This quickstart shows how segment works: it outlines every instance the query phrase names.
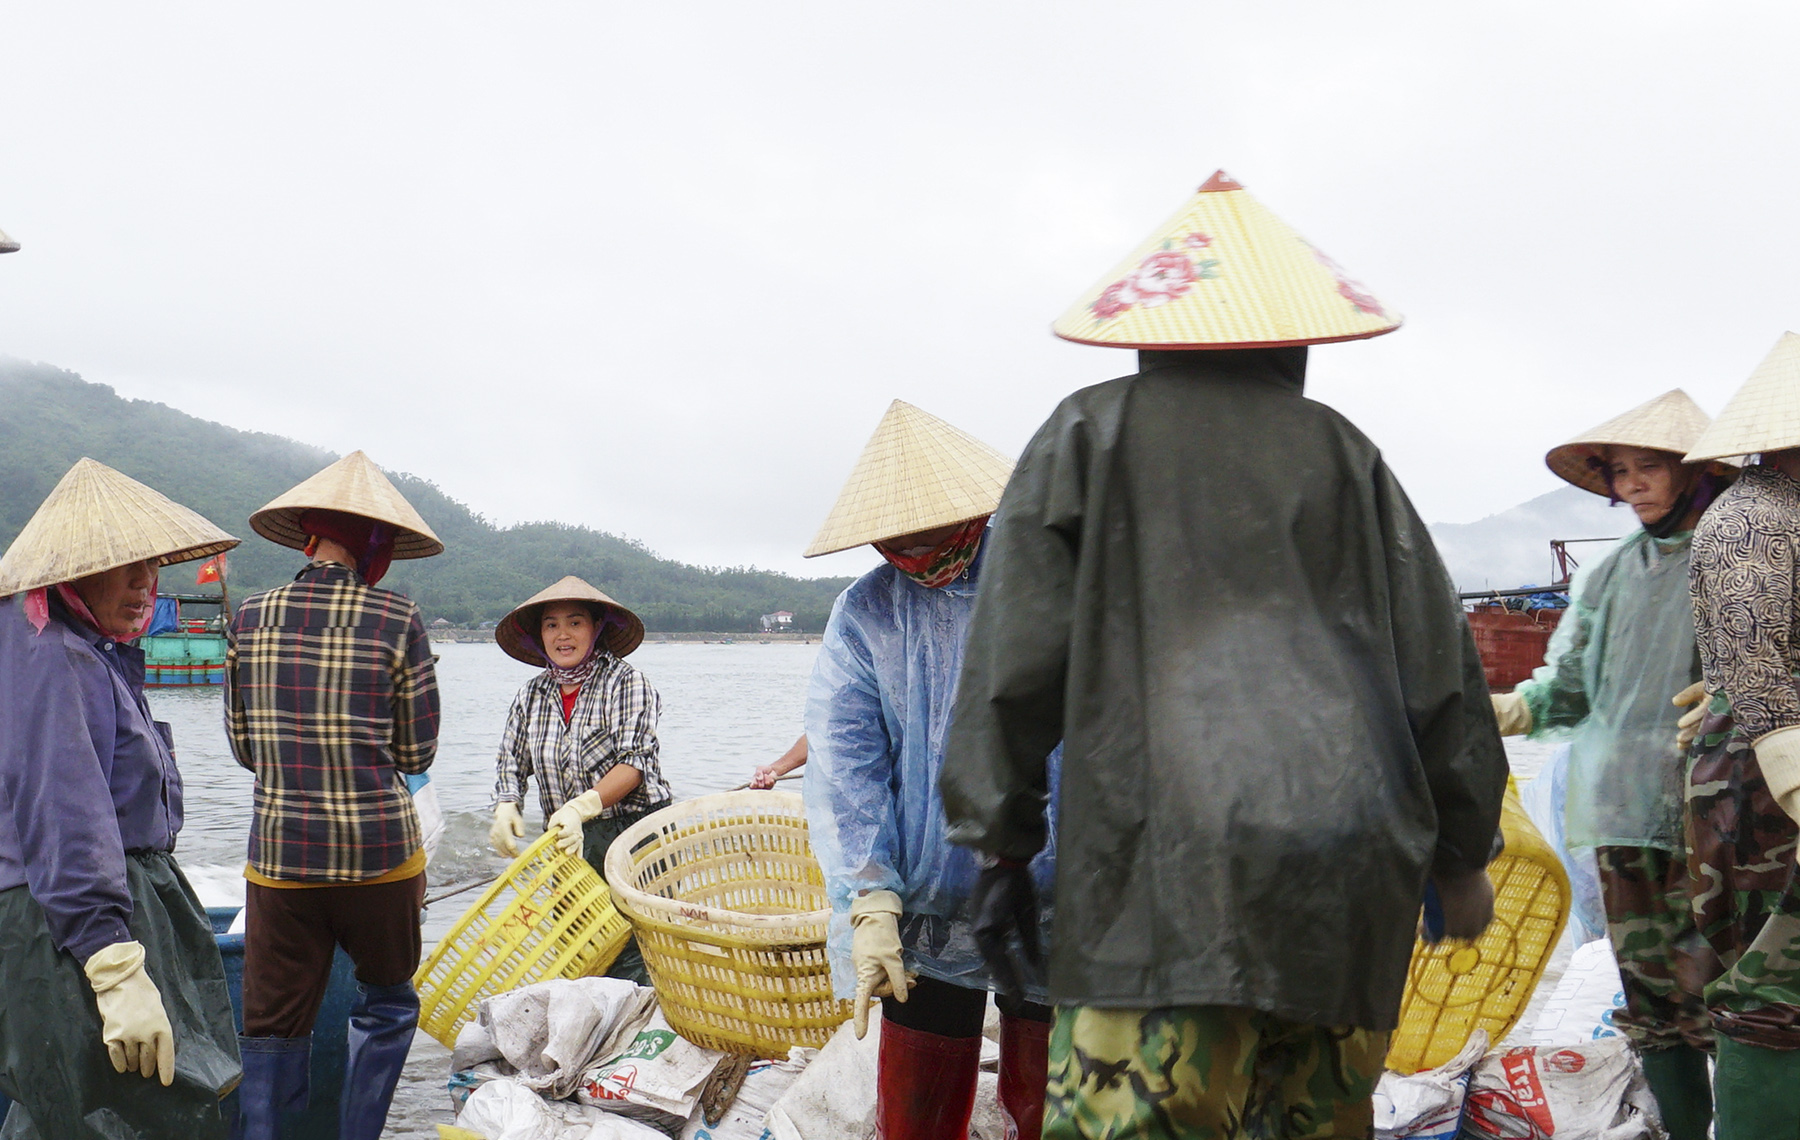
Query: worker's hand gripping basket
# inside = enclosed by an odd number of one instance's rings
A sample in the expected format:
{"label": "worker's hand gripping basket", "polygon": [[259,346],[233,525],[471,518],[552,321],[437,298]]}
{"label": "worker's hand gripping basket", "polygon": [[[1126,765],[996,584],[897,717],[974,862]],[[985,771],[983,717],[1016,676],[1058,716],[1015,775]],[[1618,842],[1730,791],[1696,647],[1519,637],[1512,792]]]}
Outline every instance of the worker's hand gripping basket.
{"label": "worker's hand gripping basket", "polygon": [[1496,1047],[1523,1014],[1559,940],[1570,911],[1571,887],[1561,860],[1526,816],[1510,778],[1501,811],[1505,850],[1488,868],[1495,890],[1495,921],[1474,943],[1447,940],[1434,946],[1421,940],[1415,945],[1397,1028],[1391,1039],[1386,1067],[1405,1074],[1439,1066],[1459,1052],[1473,1028],[1484,1028]]}
{"label": "worker's hand gripping basket", "polygon": [[552,830],[530,845],[482,895],[434,948],[414,977],[421,1004],[419,1026],[447,1047],[453,1046],[461,1027],[474,1018],[480,1000],[518,987],[552,979],[602,975],[630,938],[630,925],[616,909],[604,880],[584,859],[559,850]]}
{"label": "worker's hand gripping basket", "polygon": [[820,1047],[850,1014],[849,1003],[833,999],[825,944],[829,905],[822,873],[811,851],[802,801],[795,793],[745,790],[702,797],[655,812],[621,834],[610,847],[604,866],[618,906],[629,916],[666,1020],[684,1037],[707,1048],[765,1057],[784,1057],[791,1046]]}

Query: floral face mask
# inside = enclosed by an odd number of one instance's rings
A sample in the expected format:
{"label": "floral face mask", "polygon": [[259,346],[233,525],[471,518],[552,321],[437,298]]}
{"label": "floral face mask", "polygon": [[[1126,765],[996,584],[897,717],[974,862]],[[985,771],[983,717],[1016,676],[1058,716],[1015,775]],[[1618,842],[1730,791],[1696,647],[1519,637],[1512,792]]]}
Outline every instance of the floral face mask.
{"label": "floral face mask", "polygon": [[989,517],[983,516],[960,525],[953,533],[925,554],[911,557],[892,551],[883,543],[876,543],[876,549],[887,561],[924,588],[940,588],[962,575],[974,560]]}

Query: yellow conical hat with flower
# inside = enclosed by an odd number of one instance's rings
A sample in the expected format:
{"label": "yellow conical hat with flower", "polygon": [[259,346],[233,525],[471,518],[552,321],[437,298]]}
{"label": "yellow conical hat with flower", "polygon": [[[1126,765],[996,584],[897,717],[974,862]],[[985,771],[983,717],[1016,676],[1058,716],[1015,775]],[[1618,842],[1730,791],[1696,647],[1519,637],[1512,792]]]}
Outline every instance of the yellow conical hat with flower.
{"label": "yellow conical hat with flower", "polygon": [[1800,447],[1800,335],[1786,331],[1685,457],[1690,462],[1776,451]]}
{"label": "yellow conical hat with flower", "polygon": [[1227,349],[1323,343],[1374,337],[1399,327],[1403,318],[1387,309],[1331,259],[1291,229],[1221,170],[1215,173],[1180,210],[1087,292],[1052,326],[1056,335],[1079,343],[1141,349]]}
{"label": "yellow conical hat with flower", "polygon": [[1013,468],[1013,461],[995,449],[938,418],[896,398],[890,406],[860,456],[831,511],[803,556],[814,557],[869,543],[972,520],[994,512]]}

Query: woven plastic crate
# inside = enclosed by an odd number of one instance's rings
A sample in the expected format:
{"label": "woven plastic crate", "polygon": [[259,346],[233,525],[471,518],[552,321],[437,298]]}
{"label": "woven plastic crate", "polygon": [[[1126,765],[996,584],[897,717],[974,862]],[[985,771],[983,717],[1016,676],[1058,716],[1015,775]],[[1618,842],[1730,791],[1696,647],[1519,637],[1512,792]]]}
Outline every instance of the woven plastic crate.
{"label": "woven plastic crate", "polygon": [[621,834],[608,851],[604,866],[618,906],[630,919],[666,1019],[683,1037],[708,1048],[762,1057],[784,1057],[791,1046],[820,1047],[850,1014],[850,1003],[833,999],[825,944],[829,905],[822,873],[811,851],[801,797],[774,791],[743,791],[699,797],[653,813]]}
{"label": "woven plastic crate", "polygon": [[419,1026],[445,1046],[453,1046],[459,1030],[473,1018],[479,1000],[525,985],[557,978],[602,975],[622,950],[630,934],[630,925],[614,906],[610,891],[598,873],[579,856],[566,854],[555,845],[555,832],[547,832],[520,855],[435,946],[413,978],[421,999]]}
{"label": "woven plastic crate", "polygon": [[1474,943],[1446,941],[1434,946],[1421,940],[1415,946],[1397,1028],[1391,1039],[1386,1067],[1405,1074],[1439,1066],[1459,1052],[1473,1028],[1484,1028],[1496,1046],[1511,1030],[1530,1001],[1565,926],[1570,912],[1570,884],[1560,860],[1526,815],[1510,778],[1501,815],[1506,851],[1488,867],[1496,890],[1495,920]]}

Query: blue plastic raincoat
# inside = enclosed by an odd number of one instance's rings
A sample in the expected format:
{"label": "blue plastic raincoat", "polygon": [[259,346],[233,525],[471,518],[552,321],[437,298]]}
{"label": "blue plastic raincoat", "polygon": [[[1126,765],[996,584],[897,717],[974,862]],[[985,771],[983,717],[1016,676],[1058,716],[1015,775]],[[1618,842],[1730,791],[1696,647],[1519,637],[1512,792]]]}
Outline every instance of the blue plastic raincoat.
{"label": "blue plastic raincoat", "polygon": [[1618,846],[1684,851],[1682,812],[1686,770],[1673,745],[1681,710],[1669,698],[1701,677],[1688,584],[1691,531],[1656,540],[1641,528],[1620,542],[1603,560],[1575,576],[1570,605],[1552,638],[1544,665],[1516,689],[1531,710],[1533,740],[1570,740],[1565,840],[1570,848]]}
{"label": "blue plastic raincoat", "polygon": [[[848,909],[856,894],[873,888],[895,891],[904,906],[899,928],[908,970],[968,988],[991,989],[991,977],[975,943],[970,917],[961,912],[979,871],[972,850],[950,844],[937,783],[985,545],[967,572],[946,587],[928,590],[885,563],[863,576],[838,597],[823,635],[806,702],[808,754],[804,792],[812,845],[825,873],[832,906],[828,945],[836,996],[850,999],[855,991]],[[1040,895],[1044,947],[1049,946],[1055,849],[1053,814],[1049,841],[1031,864]],[[1051,756],[1049,804],[1055,805],[1060,749]],[[1026,987],[1032,1001],[1047,1001],[1041,983]]]}

